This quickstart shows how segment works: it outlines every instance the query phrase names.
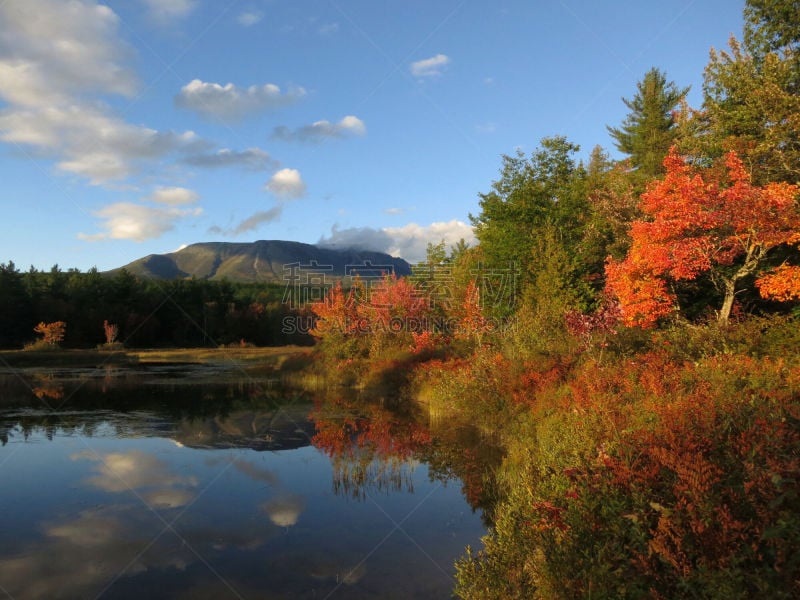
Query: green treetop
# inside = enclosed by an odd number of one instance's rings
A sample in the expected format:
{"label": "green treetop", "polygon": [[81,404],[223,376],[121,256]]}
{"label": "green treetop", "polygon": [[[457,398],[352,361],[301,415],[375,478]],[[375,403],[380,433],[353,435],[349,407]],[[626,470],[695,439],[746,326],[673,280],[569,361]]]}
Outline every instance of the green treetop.
{"label": "green treetop", "polygon": [[631,110],[619,128],[607,127],[618,149],[629,156],[632,165],[636,170],[637,178],[648,179],[661,175],[663,171],[663,160],[674,141],[676,133],[672,112],[689,91],[689,87],[679,89],[674,82],[667,82],[666,76],[656,68],[652,68],[637,85],[637,92],[631,100],[623,98],[623,102]]}

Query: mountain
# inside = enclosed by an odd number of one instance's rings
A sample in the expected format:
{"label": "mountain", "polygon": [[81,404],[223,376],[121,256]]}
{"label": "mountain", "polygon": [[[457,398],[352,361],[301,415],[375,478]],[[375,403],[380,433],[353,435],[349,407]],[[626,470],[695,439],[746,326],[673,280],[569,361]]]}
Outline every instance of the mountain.
{"label": "mountain", "polygon": [[214,280],[225,279],[237,282],[285,282],[290,279],[299,282],[304,278],[324,273],[328,277],[337,278],[358,273],[365,277],[374,277],[386,272],[393,272],[399,275],[408,275],[411,271],[410,265],[404,260],[384,253],[349,249],[336,249],[289,241],[262,240],[249,243],[210,242],[193,244],[173,253],[150,255],[132,262],[111,273],[124,269],[138,277],[162,279],[192,278]]}

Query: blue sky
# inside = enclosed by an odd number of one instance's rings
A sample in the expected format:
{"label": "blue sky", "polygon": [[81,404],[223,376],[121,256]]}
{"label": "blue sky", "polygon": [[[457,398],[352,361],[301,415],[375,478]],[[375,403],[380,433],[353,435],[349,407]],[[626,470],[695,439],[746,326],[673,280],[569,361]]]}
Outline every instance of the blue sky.
{"label": "blue sky", "polygon": [[478,193],[488,191],[505,154],[533,150],[543,136],[564,135],[580,146],[584,158],[596,143],[614,151],[605,125],[619,125],[627,110],[619,98],[632,96],[645,71],[656,65],[680,86],[691,85],[690,105],[701,102],[702,75],[710,47],[725,48],[730,34],[740,36],[742,0],[679,0],[675,2],[576,0],[386,0],[0,0],[0,159],[2,163],[0,262],[13,260],[19,268],[114,268],[147,254],[169,252],[193,242],[284,239],[343,246],[357,244],[418,261],[428,241],[471,239],[468,214],[478,212]]}

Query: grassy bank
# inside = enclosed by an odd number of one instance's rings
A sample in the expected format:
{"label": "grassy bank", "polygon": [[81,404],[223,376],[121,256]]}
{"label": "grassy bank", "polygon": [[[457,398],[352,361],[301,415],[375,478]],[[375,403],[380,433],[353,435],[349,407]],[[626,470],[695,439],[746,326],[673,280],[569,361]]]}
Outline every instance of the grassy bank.
{"label": "grassy bank", "polygon": [[204,364],[251,370],[274,372],[292,372],[306,366],[310,358],[311,348],[296,346],[282,346],[259,348],[184,348],[128,350],[110,352],[92,349],[92,350],[57,349],[42,351],[28,351],[18,350],[0,351],[0,366],[12,368],[61,367],[79,368],[113,364],[131,365],[162,364]]}

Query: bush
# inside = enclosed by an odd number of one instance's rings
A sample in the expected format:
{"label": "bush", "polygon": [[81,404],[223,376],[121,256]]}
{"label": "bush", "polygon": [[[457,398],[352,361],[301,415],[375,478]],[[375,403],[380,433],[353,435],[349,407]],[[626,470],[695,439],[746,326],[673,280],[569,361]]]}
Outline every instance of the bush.
{"label": "bush", "polygon": [[44,352],[48,352],[57,351],[61,349],[57,344],[49,343],[42,339],[29,343],[25,344],[23,347],[24,351]]}
{"label": "bush", "polygon": [[722,353],[692,362],[673,360],[669,348],[605,365],[585,361],[563,380],[556,378],[531,389],[541,407],[549,388],[553,400],[550,409],[531,413],[515,428],[501,477],[508,495],[497,509],[496,527],[485,539],[484,551],[467,554],[458,564],[457,593],[464,598],[705,598],[798,597],[800,590],[800,490],[800,361],[795,354],[780,360]]}

